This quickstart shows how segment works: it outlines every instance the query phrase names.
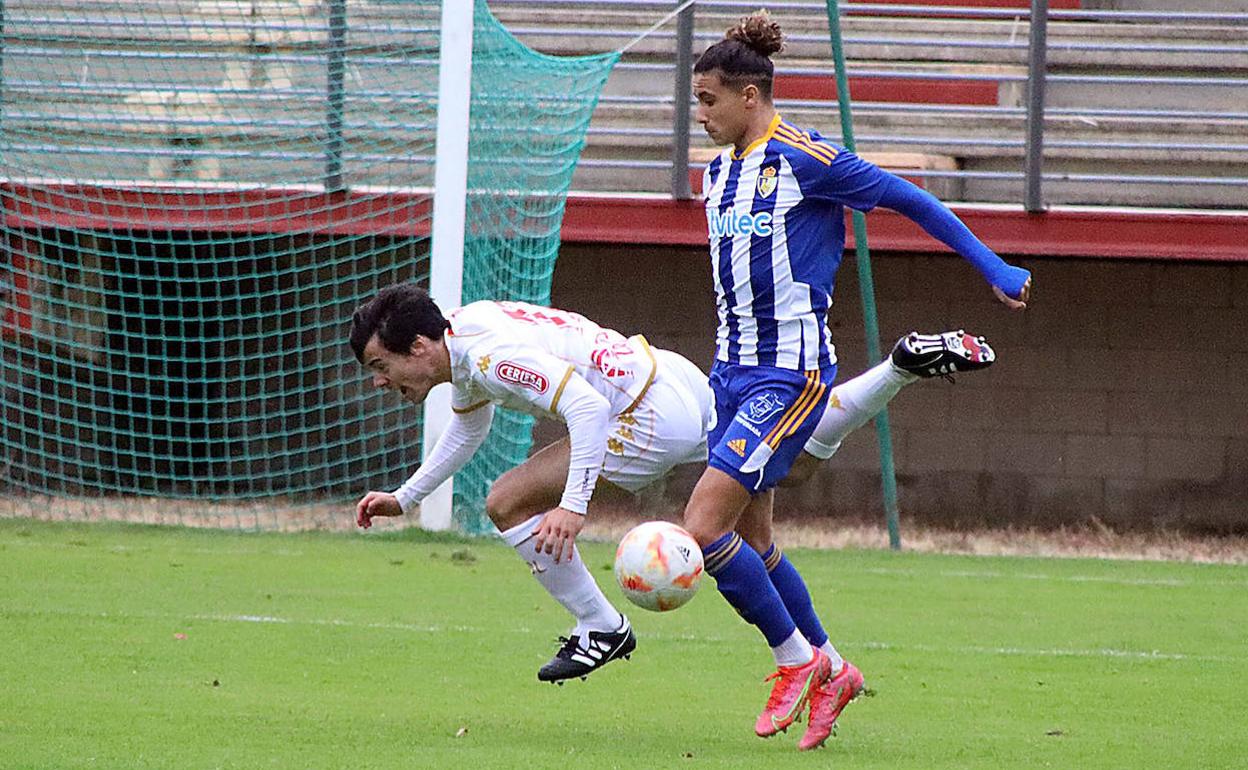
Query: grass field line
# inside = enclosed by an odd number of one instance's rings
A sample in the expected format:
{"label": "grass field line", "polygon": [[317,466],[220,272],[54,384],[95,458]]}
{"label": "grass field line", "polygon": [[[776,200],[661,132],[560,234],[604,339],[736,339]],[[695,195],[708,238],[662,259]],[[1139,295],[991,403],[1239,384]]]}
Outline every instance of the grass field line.
{"label": "grass field line", "polygon": [[1107,576],[1083,575],[1053,575],[1038,573],[1021,573],[996,571],[956,570],[921,571],[902,568],[874,567],[857,570],[865,574],[927,578],[933,576],[960,578],[1011,579],[1052,582],[1099,583],[1130,586],[1189,587],[1227,586],[1232,587],[1248,587],[1248,580],[1194,580],[1163,578],[1127,578]]}
{"label": "grass field line", "polygon": [[[189,547],[176,549],[178,552],[202,555],[249,556],[281,556],[300,557],[305,555],[305,551],[286,548],[222,548]],[[85,540],[74,540],[63,542],[34,541],[22,539],[3,540],[5,546],[11,545],[68,550],[76,550],[92,547]],[[152,546],[109,545],[104,550],[116,553],[146,553],[157,549]]]}
{"label": "grass field line", "polygon": [[[886,651],[911,651],[950,654],[1004,655],[1038,657],[1101,657],[1152,660],[1189,660],[1219,662],[1238,662],[1246,659],[1235,657],[1185,654],[1157,651],[1124,650],[1109,648],[1083,649],[968,646],[948,646],[917,644],[898,644],[875,641],[843,643],[846,648],[854,647]],[[498,633],[498,629],[459,625],[449,626],[396,623],[361,623],[339,619],[295,619],[261,615],[194,615],[189,619],[222,622],[297,624],[349,627],[433,633],[453,632]],[[646,638],[664,641],[690,641],[716,643],[730,643],[738,640],[714,635],[692,634],[676,634],[650,631],[645,633]],[[521,634],[550,634],[549,630],[540,630],[522,626],[508,626],[504,631]]]}
{"label": "grass field line", "polygon": [[[1180,588],[1218,586],[1248,588],[1248,580],[1149,578],[1131,578],[1100,575],[1057,575],[1029,572],[1008,572],[992,570],[919,570],[897,567],[869,567],[855,570],[863,574],[924,578],[932,576],[955,578],[1021,580],[1049,582],[1094,583],[1129,586],[1150,586]],[[176,549],[180,552],[205,555],[246,556],[275,556],[302,557],[306,552],[297,549],[231,548],[227,549],[191,547]],[[4,545],[15,545],[64,549],[78,549],[84,546],[83,542],[60,543],[15,539],[6,541]],[[106,548],[111,552],[145,552],[152,549],[145,546],[112,545]]]}
{"label": "grass field line", "polygon": [[[354,628],[427,634],[456,633],[550,635],[550,630],[513,625],[502,628],[494,628],[457,624],[425,624],[386,622],[361,622],[335,618],[300,619],[268,615],[236,614],[194,614],[188,615],[103,612],[83,612],[71,610],[55,610],[53,614],[107,619],[138,620],[196,621],[226,623],[300,625]],[[1246,657],[1190,654],[1152,650],[1129,650],[1110,648],[1036,648],[1004,646],[906,644],[870,640],[842,642],[839,646],[849,650],[855,648],[894,652],[915,652],[962,656],[973,655],[1000,656],[1106,658],[1147,661],[1191,661],[1237,663],[1248,661]],[[650,640],[718,644],[739,643],[740,639],[708,634],[671,633],[647,631],[643,636]],[[47,614],[5,608],[0,610],[0,614]]]}

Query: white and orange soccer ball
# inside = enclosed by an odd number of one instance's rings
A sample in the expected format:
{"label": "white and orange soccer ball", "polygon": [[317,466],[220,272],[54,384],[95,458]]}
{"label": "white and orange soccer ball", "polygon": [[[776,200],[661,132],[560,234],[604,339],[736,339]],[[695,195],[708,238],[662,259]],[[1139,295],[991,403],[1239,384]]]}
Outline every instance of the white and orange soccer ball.
{"label": "white and orange soccer ball", "polygon": [[623,537],[618,547],[614,565],[616,579],[626,597],[633,603],[645,609],[660,612],[675,609],[687,603],[696,592],[704,570],[702,552],[693,537],[678,525],[664,521],[651,521],[636,526]]}

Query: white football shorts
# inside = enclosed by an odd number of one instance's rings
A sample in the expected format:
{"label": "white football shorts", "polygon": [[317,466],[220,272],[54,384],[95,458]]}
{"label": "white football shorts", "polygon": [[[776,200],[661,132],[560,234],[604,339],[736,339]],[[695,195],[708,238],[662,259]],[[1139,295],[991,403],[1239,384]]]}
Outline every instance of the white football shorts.
{"label": "white football shorts", "polygon": [[693,363],[676,353],[660,349],[653,349],[657,365],[655,379],[632,412],[613,416],[601,477],[630,492],[635,492],[663,477],[677,465],[688,463],[705,463],[707,459],[706,431],[713,412],[712,396],[706,375]]}

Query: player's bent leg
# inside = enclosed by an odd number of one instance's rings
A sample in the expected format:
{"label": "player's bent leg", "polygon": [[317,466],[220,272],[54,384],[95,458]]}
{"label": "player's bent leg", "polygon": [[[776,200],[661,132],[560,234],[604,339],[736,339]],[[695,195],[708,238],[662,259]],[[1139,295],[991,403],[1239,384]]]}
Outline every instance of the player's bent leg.
{"label": "player's bent leg", "polygon": [[830,459],[848,435],[872,419],[907,385],[920,379],[978,370],[990,366],[996,359],[995,353],[984,338],[959,330],[932,334],[911,333],[899,339],[887,360],[834,388],[829,396],[828,405],[782,486],[795,486],[807,480],[819,462]]}
{"label": "player's bent leg", "polygon": [[515,549],[547,592],[575,617],[576,625],[570,636],[560,638],[561,646],[552,659],[538,671],[540,681],[561,682],[567,679],[586,676],[610,661],[630,655],[637,643],[627,619],[607,599],[583,562],[578,549],[573,547],[571,559],[560,562],[535,547],[533,534],[545,512],[558,505],[566,482],[570,444],[565,438],[539,450],[524,463],[501,476],[491,488],[486,501],[486,512],[502,532],[504,540]]}
{"label": "player's bent leg", "polygon": [[813,455],[806,449],[796,458],[788,474],[776,485],[783,488],[790,488],[802,485],[811,477],[824,460]]}
{"label": "player's bent leg", "polygon": [[[767,679],[774,682],[769,698],[755,725],[756,735],[767,737],[787,729],[804,710],[812,693],[830,674],[830,665],[825,654],[812,648],[798,630],[771,582],[759,554],[734,531],[723,531],[740,518],[724,512],[743,511],[751,507],[750,495],[734,478],[718,468],[709,467],[700,479],[687,508],[685,523],[702,546],[706,572],[715,578],[718,590],[742,617],[762,631],[777,661],[777,671]],[[770,494],[764,493],[762,501],[770,501]]]}
{"label": "player's bent leg", "polygon": [[558,505],[564,491],[570,459],[570,441],[565,437],[539,450],[524,462],[501,475],[492,485],[487,495],[485,505],[486,513],[500,531],[510,529],[537,514],[543,514]]}

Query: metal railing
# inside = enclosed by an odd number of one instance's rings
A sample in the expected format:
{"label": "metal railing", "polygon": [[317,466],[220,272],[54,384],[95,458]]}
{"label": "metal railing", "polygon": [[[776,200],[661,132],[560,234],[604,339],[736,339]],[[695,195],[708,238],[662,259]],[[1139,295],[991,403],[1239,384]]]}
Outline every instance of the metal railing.
{"label": "metal railing", "polygon": [[[946,185],[941,197],[1022,203],[1034,211],[1049,201],[1248,208],[1248,14],[1175,11],[1050,10],[1037,0],[1039,24],[1030,24],[1030,9],[843,3],[850,84],[873,83],[877,96],[854,103],[860,148],[865,155],[902,151],[950,158],[957,168],[904,168],[905,175]],[[402,113],[388,115],[386,104],[415,109],[433,99],[427,88],[362,89],[349,83],[352,68],[436,67],[436,63],[388,51],[384,44],[335,59],[324,54],[352,32],[376,29],[422,35],[433,31],[414,24],[380,25],[373,18],[350,22],[344,0],[333,0],[324,22],[278,20],[272,28],[292,37],[281,45],[259,46],[230,41],[254,25],[225,18],[194,25],[196,33],[222,33],[209,44],[163,39],[157,51],[91,50],[91,35],[123,26],[164,37],[175,21],[150,16],[138,27],[128,19],[108,18],[84,31],[85,19],[53,18],[27,3],[20,18],[11,11],[0,22],[13,31],[0,50],[9,72],[3,86],[7,142],[0,142],[0,152],[33,152],[47,145],[68,153],[99,154],[108,150],[75,140],[74,129],[103,119],[124,122],[135,133],[225,137],[226,142],[156,148],[189,159],[251,157],[253,148],[230,146],[228,138],[246,132],[290,141],[324,130],[330,138],[323,159],[325,184],[339,189],[346,161],[400,162],[416,140]],[[757,1],[700,0],[623,57],[600,101],[574,185],[583,189],[640,189],[690,197],[689,147],[707,143],[691,120],[689,75],[694,52],[721,37],[725,21],[756,10]],[[643,26],[672,12],[678,0],[491,0],[491,5],[518,38],[550,53],[597,52],[631,40]],[[777,82],[831,82],[824,1],[775,0],[766,4],[786,28],[791,51],[777,60]],[[152,88],[246,104],[254,101],[255,114],[217,115],[190,111],[154,116],[126,107],[126,98]],[[285,88],[222,87],[195,75],[198,64],[286,67],[308,75]],[[919,103],[895,95],[909,81],[947,90],[966,84],[996,84],[995,103]],[[83,52],[124,72],[158,59],[172,67],[164,82],[48,75],[73,72]],[[780,97],[776,104],[794,123],[822,128],[836,142],[839,113],[835,100]],[[264,157],[307,162],[307,152],[276,148]],[[395,133],[386,149],[368,145],[381,130]],[[268,116],[263,107],[279,103],[284,110]],[[43,78],[31,74],[31,64],[43,67]],[[369,102],[375,113],[358,119]]]}
{"label": "metal railing", "polygon": [[[925,151],[958,159],[959,170],[905,168],[906,176],[970,183],[970,196],[1025,204],[1030,211],[1044,208],[1046,186],[1065,185],[1058,202],[1128,202],[1151,196],[1155,204],[1248,208],[1248,194],[1241,193],[1248,171],[1248,89],[1248,14],[1175,11],[1050,10],[1038,0],[1040,24],[1030,24],[1031,9],[844,3],[839,6],[848,26],[843,39],[851,54],[847,75],[853,80],[989,83],[1020,90],[1014,99],[991,105],[935,104],[894,101],[858,102],[860,141],[866,152]],[[630,136],[656,143],[667,137],[673,147],[670,194],[686,197],[688,173],[677,167],[690,140],[684,128],[685,110],[672,109],[686,92],[676,77],[677,57],[721,38],[724,17],[752,12],[758,3],[701,0],[682,15],[682,24],[659,30],[646,54],[627,55],[617,66],[616,81],[673,78],[678,96],[607,92],[600,108],[616,117],[590,123],[591,149],[581,163],[588,169],[660,169],[662,160],[604,158],[591,147]],[[805,61],[777,60],[777,78],[828,78],[833,74],[810,51],[827,40],[825,32],[810,27],[827,11],[822,2],[774,2],[767,5],[783,24],[787,15],[800,20],[787,39]],[[509,28],[522,39],[549,44],[565,35],[603,48],[633,32],[596,24],[586,21],[536,28],[518,21]],[[674,0],[546,0],[541,7],[575,9],[582,14],[611,10],[658,18],[673,7]],[[873,30],[869,22],[877,18],[934,18],[950,22],[997,22],[939,34]],[[817,119],[817,126],[835,139],[835,101],[777,98],[780,111]],[[1169,92],[1174,104],[1133,104],[1103,98],[1147,90]],[[956,59],[881,64],[879,53],[915,59],[934,48],[957,52]],[[1140,39],[1141,26],[1182,30],[1191,39],[1160,37]],[[1121,155],[1098,171],[1076,161],[1100,151]],[[658,109],[672,112],[670,127],[655,119],[628,121],[627,114]],[[888,130],[906,116],[916,116],[928,129]],[[1017,166],[1003,169],[999,156],[985,163],[985,149],[994,157],[1010,150]],[[1017,183],[1007,191],[972,184],[984,180]],[[1046,105],[1046,91],[1065,90],[1059,106]],[[967,120],[977,117],[996,126],[967,130]],[[494,0],[498,9],[519,8],[521,0]],[[997,68],[992,71],[964,71],[978,60]],[[691,17],[715,12],[714,27]],[[1125,60],[1111,67],[1099,62],[1111,54]],[[1085,194],[1070,189],[1070,185],[1098,186]],[[1126,193],[1131,188],[1160,188],[1148,193]],[[1168,56],[1174,62],[1162,72],[1156,69]],[[655,52],[665,47],[672,52],[670,59]],[[1047,22],[1067,23],[1056,31]],[[1111,39],[1130,32],[1126,41]]]}

